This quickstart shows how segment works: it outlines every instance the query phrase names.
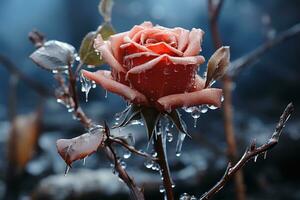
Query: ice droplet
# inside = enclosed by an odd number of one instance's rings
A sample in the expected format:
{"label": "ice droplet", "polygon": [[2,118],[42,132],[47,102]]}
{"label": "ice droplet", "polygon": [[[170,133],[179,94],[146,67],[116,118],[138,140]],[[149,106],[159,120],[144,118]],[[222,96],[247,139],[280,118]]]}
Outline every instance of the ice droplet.
{"label": "ice droplet", "polygon": [[83,159],[83,165],[84,167],[86,163],[86,159],[88,157],[86,157],[84,158]]}
{"label": "ice droplet", "polygon": [[256,162],[258,157],[258,156],[257,154],[254,158],[254,162]]}
{"label": "ice droplet", "polygon": [[183,107],[184,111],[187,113],[192,113],[195,109],[197,107],[192,106],[190,107]]}
{"label": "ice droplet", "polygon": [[172,142],[173,140],[173,135],[170,131],[166,131],[167,136],[166,134],[167,140],[168,142]]}
{"label": "ice droplet", "polygon": [[197,124],[197,120],[200,116],[201,112],[199,108],[196,107],[196,109],[194,109],[192,113],[191,114],[191,115],[194,120],[194,128],[196,128]]}
{"label": "ice droplet", "polygon": [[190,199],[190,195],[186,193],[182,193],[184,194],[180,195],[180,200],[189,200]]}
{"label": "ice droplet", "polygon": [[154,163],[151,159],[147,159],[144,163],[145,167],[149,169],[152,168],[152,167]]}
{"label": "ice droplet", "polygon": [[126,159],[130,158],[131,154],[132,153],[128,150],[125,150],[124,155],[123,153],[123,158]]}
{"label": "ice droplet", "polygon": [[209,108],[205,105],[203,105],[199,107],[201,113],[207,113],[208,109]]}
{"label": "ice droplet", "polygon": [[176,146],[176,152],[175,152],[177,157],[179,157],[181,155],[182,145],[186,135],[186,134],[181,132],[178,134],[178,138]]}
{"label": "ice droplet", "polygon": [[120,161],[120,164],[123,169],[126,169],[127,165],[125,161]]}
{"label": "ice droplet", "polygon": [[207,105],[208,108],[212,110],[214,110],[218,108],[219,107],[217,107],[213,105]]}
{"label": "ice droplet", "polygon": [[165,189],[163,185],[160,185],[159,187],[159,191],[160,193],[164,193],[165,191]]}

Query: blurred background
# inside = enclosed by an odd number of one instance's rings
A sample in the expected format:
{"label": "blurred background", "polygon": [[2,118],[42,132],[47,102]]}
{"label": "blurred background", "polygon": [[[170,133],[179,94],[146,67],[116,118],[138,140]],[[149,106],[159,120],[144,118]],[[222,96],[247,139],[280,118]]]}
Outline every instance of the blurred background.
{"label": "blurred background", "polygon": [[[57,139],[74,137],[84,133],[82,126],[72,119],[72,115],[54,99],[42,97],[6,69],[1,61],[0,75],[0,199],[49,199],[53,200],[74,199],[128,199],[128,192],[124,185],[112,172],[110,164],[101,152],[87,158],[84,166],[81,161],[76,162],[68,175],[64,178],[65,163],[57,153],[55,143]],[[300,173],[299,169],[300,157],[300,115],[297,109],[300,105],[300,68],[299,64],[300,46],[300,35],[277,46],[262,57],[259,61],[242,71],[235,80],[233,94],[234,118],[235,133],[238,146],[238,155],[241,155],[252,139],[256,138],[257,143],[261,144],[269,138],[273,131],[280,115],[287,103],[293,101],[296,111],[285,129],[278,146],[268,153],[266,161],[260,156],[255,164],[252,160],[243,169],[248,199],[279,199],[292,200],[300,199]],[[55,88],[55,83],[49,73],[37,67],[28,57],[35,50],[27,37],[29,32],[36,29],[44,33],[47,38],[67,42],[78,48],[85,34],[96,29],[102,20],[97,8],[99,0],[80,1],[76,0],[69,1],[53,0],[1,0],[0,5],[0,55],[10,59],[15,66],[29,77],[51,91]],[[174,180],[176,185],[176,196],[186,192],[198,197],[216,183],[222,175],[227,164],[226,147],[223,124],[222,108],[201,115],[197,123],[197,127],[193,127],[194,120],[189,114],[182,112],[184,118],[188,125],[188,130],[194,139],[186,139],[181,157],[175,157],[176,138],[168,144],[168,155]],[[231,60],[239,58],[293,25],[300,23],[300,0],[274,0],[270,1],[248,0],[226,0],[220,16],[219,25],[224,44],[231,46]],[[207,0],[126,0],[115,0],[112,17],[112,23],[117,32],[126,31],[136,24],[148,21],[168,27],[178,26],[188,29],[195,27],[203,29],[206,33],[203,45],[203,54],[207,59],[214,52],[208,24]],[[80,92],[80,99],[83,108],[90,117],[99,123],[106,119],[112,126],[114,122],[114,114],[126,108],[124,100],[110,92],[105,99],[105,91],[98,87],[90,92],[88,103],[85,103],[85,94]],[[129,173],[135,177],[136,181],[144,186],[147,199],[163,199],[158,189],[161,182],[158,172],[144,167],[145,159],[135,156],[125,159]],[[147,143],[144,128],[139,125],[132,125],[122,130],[122,134],[133,133],[136,148],[146,150]],[[232,180],[214,199],[233,199],[235,194]],[[9,159],[15,159],[13,167],[9,165]],[[14,115],[18,118],[12,125],[11,120]],[[204,73],[205,64],[199,72]],[[17,179],[11,177],[17,173]],[[216,87],[222,87],[217,82]],[[10,193],[9,197],[4,194]]]}

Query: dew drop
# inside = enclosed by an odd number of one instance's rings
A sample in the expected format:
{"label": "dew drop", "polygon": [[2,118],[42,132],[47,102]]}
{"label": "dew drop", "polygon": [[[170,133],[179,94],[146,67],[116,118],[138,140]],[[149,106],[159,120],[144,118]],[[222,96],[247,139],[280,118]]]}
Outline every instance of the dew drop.
{"label": "dew drop", "polygon": [[186,134],[181,132],[178,134],[178,138],[176,146],[176,152],[175,152],[177,157],[179,157],[181,154],[182,149],[182,145],[186,135]]}

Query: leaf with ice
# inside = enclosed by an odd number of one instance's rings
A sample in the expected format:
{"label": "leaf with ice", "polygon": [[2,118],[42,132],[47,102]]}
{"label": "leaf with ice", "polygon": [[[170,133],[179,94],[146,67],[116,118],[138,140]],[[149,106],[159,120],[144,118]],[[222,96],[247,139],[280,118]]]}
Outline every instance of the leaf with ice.
{"label": "leaf with ice", "polygon": [[50,41],[45,42],[43,46],[39,48],[30,55],[30,57],[36,64],[44,69],[54,72],[65,71],[68,67],[68,65],[72,64],[75,58],[75,49],[72,45],[62,42],[54,40],[50,40]]}
{"label": "leaf with ice", "polygon": [[126,126],[128,124],[132,121],[134,120],[138,120],[142,117],[140,115],[141,109],[141,107],[137,105],[133,105],[135,104],[129,106],[129,109],[125,108],[127,109],[120,115],[122,115],[121,118],[122,118],[121,122],[114,126],[113,128],[117,128]]}
{"label": "leaf with ice", "polygon": [[77,160],[82,159],[83,159],[97,151],[98,148],[102,146],[105,139],[105,136],[104,131],[102,128],[98,128],[91,131],[89,132],[81,135],[77,137],[69,139],[58,139],[56,143],[58,152],[60,155],[64,160],[69,167],[72,163]]}
{"label": "leaf with ice", "polygon": [[180,114],[177,110],[173,110],[171,113],[167,113],[169,117],[173,122],[178,130],[181,132],[187,134],[190,138],[190,135],[188,135],[186,126],[185,122],[181,119]]}
{"label": "leaf with ice", "polygon": [[110,23],[104,23],[103,25],[99,26],[98,30],[96,31],[89,32],[84,38],[82,41],[79,52],[80,58],[83,63],[88,65],[91,66],[97,66],[101,65],[105,63],[103,59],[101,59],[101,56],[95,51],[94,46],[94,40],[97,36],[99,33],[103,39],[103,40],[107,40],[111,34],[112,35],[115,34],[115,31]]}

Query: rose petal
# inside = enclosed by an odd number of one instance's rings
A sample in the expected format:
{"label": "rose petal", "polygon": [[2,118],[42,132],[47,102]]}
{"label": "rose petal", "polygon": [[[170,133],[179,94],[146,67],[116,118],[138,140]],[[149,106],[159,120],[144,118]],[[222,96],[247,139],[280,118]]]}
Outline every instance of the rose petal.
{"label": "rose petal", "polygon": [[198,75],[196,75],[195,78],[195,82],[193,88],[188,92],[191,92],[198,91],[203,89],[205,85],[205,80]]}
{"label": "rose petal", "polygon": [[144,46],[139,44],[131,39],[130,37],[126,36],[125,35],[124,40],[125,44],[121,45],[120,48],[124,49],[124,50],[131,46],[133,46],[140,51],[134,52],[128,52],[127,50],[127,55],[133,53],[135,53],[143,51],[150,52],[150,50]]}
{"label": "rose petal", "polygon": [[120,48],[121,44],[123,44],[124,40],[124,38],[127,34],[128,36],[128,32],[123,32],[125,33],[121,33],[110,36],[110,37],[109,41],[110,39],[113,54],[117,61],[118,59],[119,63],[122,63],[122,57],[121,59],[122,55],[121,56],[122,52]]}
{"label": "rose petal", "polygon": [[206,89],[205,89],[198,91],[189,93],[175,94],[163,97],[157,100],[158,104],[157,105],[158,109],[160,109],[168,112],[174,109],[182,107],[187,107],[205,104],[213,105],[217,107],[221,107],[221,103],[222,89],[210,88]]}
{"label": "rose petal", "polygon": [[179,33],[178,40],[177,38],[178,42],[178,46],[177,49],[182,52],[183,52],[183,51],[186,47],[188,43],[189,39],[189,31],[181,28],[175,28],[178,29]]}
{"label": "rose petal", "polygon": [[189,42],[187,47],[184,53],[184,56],[191,56],[198,55],[201,50],[201,46],[202,40],[204,33],[201,29],[197,29],[193,28],[189,35]]}
{"label": "rose petal", "polygon": [[136,74],[144,72],[151,69],[157,65],[161,60],[166,59],[166,62],[170,62],[174,64],[185,65],[198,65],[204,63],[205,60],[203,56],[182,57],[176,57],[170,56],[166,54],[164,54],[144,64],[137,66],[136,66],[130,70],[129,70],[127,74]]}
{"label": "rose petal", "polygon": [[100,33],[95,40],[94,45],[95,49],[99,52],[100,52],[102,57],[107,63],[109,65],[117,71],[121,71],[125,72],[125,70],[121,65],[116,59],[113,54],[111,47],[110,41],[103,41],[101,35],[100,37]]}
{"label": "rose petal", "polygon": [[160,54],[167,54],[173,56],[182,56],[183,54],[182,52],[165,43],[166,42],[160,42],[158,43],[146,45],[146,47],[155,53]]}
{"label": "rose petal", "polygon": [[111,72],[106,70],[97,70],[99,71],[93,73],[85,70],[83,70],[83,75],[87,78],[94,81],[99,84],[105,89],[113,93],[115,93],[119,95],[124,97],[124,98],[129,100],[134,103],[145,105],[149,105],[147,99],[144,95],[133,89],[112,79]]}

